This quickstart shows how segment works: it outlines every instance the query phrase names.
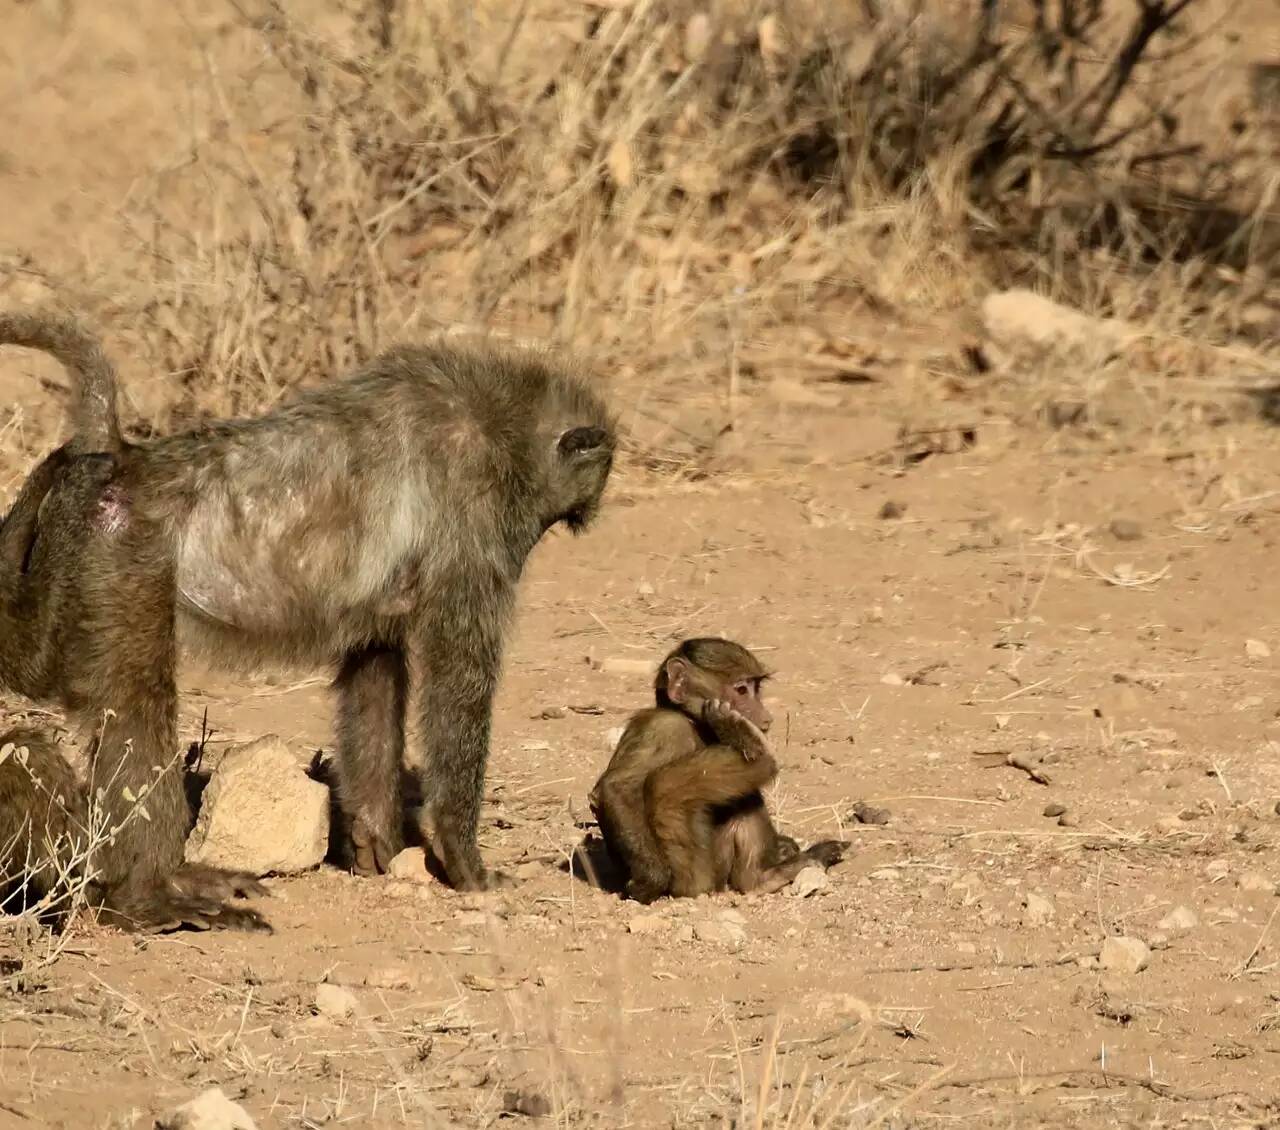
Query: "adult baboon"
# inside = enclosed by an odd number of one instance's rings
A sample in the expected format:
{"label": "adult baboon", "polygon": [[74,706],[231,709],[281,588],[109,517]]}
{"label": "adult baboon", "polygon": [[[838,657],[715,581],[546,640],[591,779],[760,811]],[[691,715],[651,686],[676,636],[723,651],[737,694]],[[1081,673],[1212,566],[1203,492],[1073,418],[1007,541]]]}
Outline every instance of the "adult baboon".
{"label": "adult baboon", "polygon": [[764,736],[772,721],[759,690],[768,673],[748,648],[716,637],[685,640],[663,660],[655,680],[655,707],[638,712],[630,720],[607,767],[591,792],[590,803],[611,855],[629,872],[627,894],[644,903],[662,896],[690,897],[731,887],[738,891],[776,892],[810,863],[828,867],[840,860],[846,843],[826,840],[801,851],[795,841],[776,832],[760,790],[775,777],[778,769]]}
{"label": "adult baboon", "polygon": [[[141,783],[150,786],[149,816],[101,851],[107,906],[125,903],[141,922],[173,919],[175,883],[193,897],[224,900],[244,883],[180,867],[186,817],[178,778],[150,771],[172,758],[176,742],[175,641],[221,667],[251,666],[266,661],[335,666],[338,698],[337,791],[347,860],[359,874],[382,872],[400,846],[400,774],[411,657],[424,678],[418,705],[426,749],[422,791],[433,807],[435,845],[450,883],[481,890],[490,882],[476,843],[494,694],[513,595],[528,553],[557,522],[579,533],[595,514],[612,465],[615,443],[612,417],[586,384],[533,353],[433,346],[391,348],[346,379],[300,393],[269,414],[139,443],[124,441],[117,423],[114,369],[93,337],[70,317],[0,314],[0,341],[49,351],[75,376],[74,436],[32,472],[0,533],[0,685],[90,716],[111,710],[93,758],[96,780],[108,770],[136,796]],[[217,922],[240,926],[242,912],[226,907]],[[107,805],[123,806],[113,789]]]}

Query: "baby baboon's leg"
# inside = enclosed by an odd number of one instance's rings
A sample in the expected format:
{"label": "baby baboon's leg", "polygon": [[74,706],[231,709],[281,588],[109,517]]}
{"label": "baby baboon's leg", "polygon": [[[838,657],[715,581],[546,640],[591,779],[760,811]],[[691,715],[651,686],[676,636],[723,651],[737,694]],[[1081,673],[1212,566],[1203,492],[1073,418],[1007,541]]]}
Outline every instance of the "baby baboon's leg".
{"label": "baby baboon's leg", "polygon": [[776,774],[777,764],[767,751],[760,751],[754,760],[746,761],[740,752],[725,745],[707,747],[653,771],[645,782],[646,812],[654,834],[672,872],[671,894],[676,897],[692,897],[715,890],[717,883],[716,833],[713,810],[741,800],[762,789]]}
{"label": "baby baboon's leg", "polygon": [[774,893],[790,883],[806,866],[817,865],[827,868],[840,861],[846,844],[839,841],[823,841],[802,852],[792,853],[783,848],[781,855],[777,834],[762,802],[759,809],[735,815],[722,829],[722,849],[733,852],[728,884],[739,893],[754,891],[765,894]]}
{"label": "baby baboon's leg", "polygon": [[422,795],[431,799],[434,818],[435,848],[450,883],[458,890],[482,890],[505,881],[504,875],[487,873],[478,849],[477,835],[489,748],[492,702],[499,674],[502,652],[502,635],[511,601],[510,584],[494,576],[486,587],[479,566],[472,574],[433,590],[431,607],[423,627],[423,650],[427,679],[420,705],[421,727],[426,746]]}
{"label": "baby baboon's leg", "polygon": [[644,904],[668,893],[672,876],[665,857],[654,834],[645,806],[644,793],[644,777],[638,780],[632,775],[606,773],[593,793],[593,811],[611,856],[625,867],[628,877],[626,892],[629,897]]}
{"label": "baby baboon's leg", "polygon": [[404,748],[407,671],[404,651],[397,647],[375,645],[346,656],[335,684],[339,698],[337,778],[338,804],[343,815],[346,861],[357,874],[371,875],[387,871],[390,861],[401,848],[402,803],[400,777]]}

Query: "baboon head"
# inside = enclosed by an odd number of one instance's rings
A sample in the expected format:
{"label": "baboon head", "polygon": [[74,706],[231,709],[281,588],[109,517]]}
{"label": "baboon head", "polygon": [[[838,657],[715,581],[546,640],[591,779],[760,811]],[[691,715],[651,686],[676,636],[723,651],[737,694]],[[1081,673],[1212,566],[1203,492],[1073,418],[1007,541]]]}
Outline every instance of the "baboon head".
{"label": "baboon head", "polygon": [[724,701],[766,733],[773,719],[764,703],[761,688],[770,673],[752,652],[731,640],[708,637],[684,640],[662,663],[655,679],[655,699],[659,707],[682,710],[696,719],[706,701],[715,699]]}
{"label": "baboon head", "polygon": [[548,396],[548,409],[538,430],[540,449],[535,457],[542,482],[537,495],[545,503],[544,520],[546,529],[561,521],[575,534],[582,532],[596,515],[612,467],[616,444],[614,423],[602,402],[584,385],[572,378],[553,379]]}

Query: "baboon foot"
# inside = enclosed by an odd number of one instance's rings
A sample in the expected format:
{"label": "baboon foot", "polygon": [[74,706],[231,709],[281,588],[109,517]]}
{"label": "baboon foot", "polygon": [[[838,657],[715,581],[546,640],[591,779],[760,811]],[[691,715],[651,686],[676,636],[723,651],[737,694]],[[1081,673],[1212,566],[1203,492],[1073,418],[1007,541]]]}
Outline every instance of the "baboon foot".
{"label": "baboon foot", "polygon": [[386,873],[392,860],[402,847],[398,837],[389,830],[376,830],[365,816],[356,816],[351,824],[349,854],[352,861],[352,869],[355,874],[365,877],[370,877]]}
{"label": "baboon foot", "polygon": [[769,754],[767,739],[759,728],[724,700],[713,699],[706,702],[702,710],[702,718],[720,742],[736,750],[749,762]]}
{"label": "baboon foot", "polygon": [[667,894],[669,890],[669,883],[650,879],[631,878],[626,885],[625,892],[627,897],[644,905],[651,903]]}
{"label": "baboon foot", "polygon": [[805,853],[807,857],[815,861],[825,868],[829,868],[842,861],[845,850],[849,847],[848,841],[822,841],[811,846]]}
{"label": "baboon foot", "polygon": [[185,865],[172,875],[149,886],[121,888],[107,894],[102,909],[102,921],[130,932],[159,933],[188,927],[201,930],[224,929],[269,933],[274,932],[265,917],[252,908],[229,905],[231,899],[269,896],[267,889],[255,878],[247,873],[226,871],[199,865]]}
{"label": "baboon foot", "polygon": [[457,891],[473,892],[496,891],[512,889],[517,885],[516,881],[505,872],[489,869],[483,869],[477,873],[473,870],[468,869],[455,880],[450,874],[450,883]]}

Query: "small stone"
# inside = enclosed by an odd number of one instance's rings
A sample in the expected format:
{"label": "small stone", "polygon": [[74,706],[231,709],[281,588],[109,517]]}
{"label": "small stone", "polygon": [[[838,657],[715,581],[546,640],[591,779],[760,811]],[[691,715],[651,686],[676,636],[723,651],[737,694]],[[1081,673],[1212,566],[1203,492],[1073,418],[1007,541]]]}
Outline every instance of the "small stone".
{"label": "small stone", "polygon": [[546,707],[541,711],[539,717],[543,720],[557,720],[564,719],[567,715],[567,711],[565,707],[560,706]]}
{"label": "small stone", "polygon": [[156,1121],[157,1130],[257,1130],[256,1124],[250,1115],[238,1104],[230,1100],[220,1088],[214,1087],[206,1090],[187,1103],[179,1107],[168,1117]]}
{"label": "small stone", "polygon": [[1172,834],[1181,832],[1183,829],[1183,823],[1178,816],[1167,815],[1157,819],[1154,823],[1154,828],[1164,834]]}
{"label": "small stone", "polygon": [[1035,893],[1028,893],[1024,900],[1023,924],[1037,928],[1050,922],[1056,913],[1053,903],[1048,899]]}
{"label": "small stone", "polygon": [[1165,931],[1185,931],[1198,926],[1199,920],[1194,911],[1184,905],[1178,905],[1168,912],[1157,924],[1158,928]]}
{"label": "small stone", "polygon": [[869,876],[872,879],[880,881],[896,881],[900,879],[901,874],[897,869],[890,867],[884,867],[872,871]]}
{"label": "small stone", "polygon": [[1249,658],[1260,659],[1265,659],[1271,657],[1271,650],[1267,644],[1259,640],[1253,639],[1247,639],[1245,643],[1245,650],[1246,654]]}
{"label": "small stone", "polygon": [[882,676],[881,681],[882,685],[900,687],[906,685],[906,680],[900,675],[893,672],[889,672]]}
{"label": "small stone", "polygon": [[261,875],[300,872],[319,865],[326,855],[329,841],[329,789],[308,776],[303,766],[276,735],[267,735],[255,741],[232,747],[218,764],[202,796],[199,816],[185,846],[185,861]]}
{"label": "small stone", "polygon": [[1050,803],[1044,807],[1043,814],[1044,817],[1053,818],[1062,816],[1067,810],[1065,805],[1058,803]]}
{"label": "small stone", "polygon": [[315,997],[315,1011],[320,1015],[335,1019],[345,1019],[356,1011],[358,1003],[353,993],[344,987],[326,982],[317,985]]}
{"label": "small stone", "polygon": [[1074,828],[1079,826],[1079,817],[1069,811],[1065,811],[1058,816],[1058,825],[1065,828]]}
{"label": "small stone", "polygon": [[1145,942],[1138,938],[1110,936],[1103,942],[1099,955],[1099,962],[1102,968],[1122,973],[1137,974],[1148,966],[1151,952]]}
{"label": "small stone", "polygon": [[693,936],[700,941],[737,947],[747,939],[742,916],[732,911],[723,911],[713,917],[693,924]]}
{"label": "small stone", "polygon": [[806,898],[816,893],[829,890],[832,885],[825,869],[816,865],[803,868],[791,883],[789,893],[798,898]]}
{"label": "small stone", "polygon": [[387,874],[392,878],[426,884],[432,881],[426,865],[425,851],[420,847],[404,848],[392,858],[387,868]]}
{"label": "small stone", "polygon": [[1133,541],[1140,540],[1143,536],[1143,529],[1139,522],[1130,518],[1117,517],[1110,522],[1109,529],[1111,534],[1117,541]]}
{"label": "small stone", "polygon": [[1170,943],[1168,934],[1158,930],[1151,933],[1147,939],[1147,943],[1152,951],[1167,949]]}
{"label": "small stone", "polygon": [[1095,969],[1099,966],[1098,958],[1092,954],[1085,954],[1078,957],[1076,962],[1077,966],[1083,970],[1090,970]]}
{"label": "small stone", "polygon": [[905,513],[907,508],[905,503],[901,503],[894,500],[886,500],[880,508],[878,512],[878,517],[883,520],[889,520],[901,518]]}
{"label": "small stone", "polygon": [[688,923],[684,923],[677,931],[676,937],[679,942],[688,943],[694,940],[695,934],[693,926]]}
{"label": "small stone", "polygon": [[658,934],[666,931],[670,923],[670,919],[658,914],[640,914],[632,917],[628,922],[627,926],[629,934],[645,936]]}
{"label": "small stone", "polygon": [[372,970],[364,977],[364,984],[368,987],[378,989],[405,990],[415,988],[418,983],[417,974],[402,966],[388,966]]}
{"label": "small stone", "polygon": [[1274,894],[1276,890],[1276,883],[1266,875],[1256,871],[1245,871],[1237,878],[1237,885],[1241,891]]}
{"label": "small stone", "polygon": [[636,591],[639,596],[645,598],[651,597],[655,595],[655,588],[650,582],[643,580],[638,583]]}
{"label": "small stone", "polygon": [[1217,882],[1226,878],[1230,872],[1230,865],[1226,860],[1220,859],[1211,860],[1205,867],[1204,872],[1207,878],[1211,881]]}

